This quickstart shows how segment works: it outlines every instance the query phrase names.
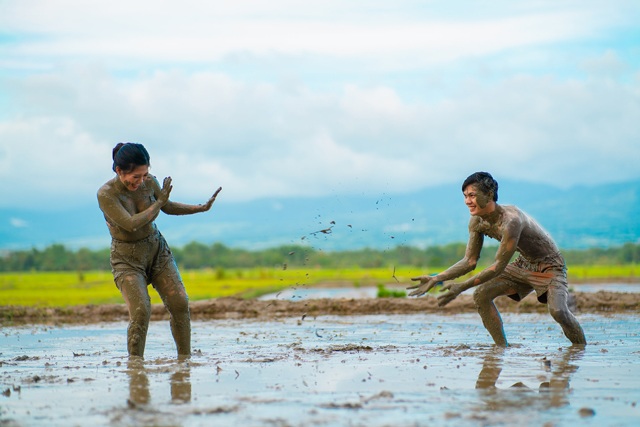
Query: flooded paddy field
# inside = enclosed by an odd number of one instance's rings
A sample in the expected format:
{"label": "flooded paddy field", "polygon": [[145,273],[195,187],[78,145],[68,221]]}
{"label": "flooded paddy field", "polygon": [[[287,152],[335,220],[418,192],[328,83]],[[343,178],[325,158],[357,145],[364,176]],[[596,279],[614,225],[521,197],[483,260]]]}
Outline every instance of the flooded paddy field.
{"label": "flooded paddy field", "polygon": [[[278,299],[293,300],[301,300],[325,298],[346,298],[351,299],[372,298],[376,298],[378,292],[378,288],[373,286],[364,286],[358,287],[337,285],[335,286],[293,287],[277,293],[265,295],[259,299],[264,300]],[[602,291],[606,292],[627,293],[640,293],[640,283],[601,282],[603,283],[589,283],[574,285],[570,286],[574,292],[583,293],[594,293]],[[406,286],[395,284],[388,284],[384,286],[389,290],[400,291],[406,291]]]}
{"label": "flooded paddy field", "polygon": [[630,311],[619,313],[577,313],[590,344],[583,348],[571,347],[556,323],[545,313],[504,313],[505,329],[512,346],[501,350],[494,347],[476,312],[344,315],[298,315],[294,317],[201,319],[193,321],[193,358],[178,361],[166,319],[151,322],[144,360],[129,361],[126,352],[126,322],[122,320],[84,324],[30,325],[3,326],[0,341],[0,426],[359,426],[529,426],[632,426],[640,422],[640,313]]}

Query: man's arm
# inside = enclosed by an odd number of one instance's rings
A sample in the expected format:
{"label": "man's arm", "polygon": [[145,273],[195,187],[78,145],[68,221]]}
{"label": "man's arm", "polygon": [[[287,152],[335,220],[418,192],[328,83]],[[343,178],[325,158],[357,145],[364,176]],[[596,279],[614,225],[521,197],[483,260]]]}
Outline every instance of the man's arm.
{"label": "man's arm", "polygon": [[465,291],[488,281],[496,277],[503,272],[510,261],[512,256],[516,252],[520,234],[522,229],[522,222],[517,220],[513,220],[504,226],[502,237],[494,262],[479,273],[464,281],[459,283],[452,283],[445,284],[440,291],[449,291],[442,295],[438,296],[438,305],[443,306],[449,303],[459,295]]}
{"label": "man's arm", "polygon": [[451,280],[464,275],[474,270],[477,264],[483,244],[484,236],[480,233],[473,231],[470,222],[470,232],[464,258],[459,261],[444,271],[434,276],[424,275],[410,279],[421,283],[407,288],[408,290],[415,289],[409,296],[421,296],[425,294],[439,282]]}

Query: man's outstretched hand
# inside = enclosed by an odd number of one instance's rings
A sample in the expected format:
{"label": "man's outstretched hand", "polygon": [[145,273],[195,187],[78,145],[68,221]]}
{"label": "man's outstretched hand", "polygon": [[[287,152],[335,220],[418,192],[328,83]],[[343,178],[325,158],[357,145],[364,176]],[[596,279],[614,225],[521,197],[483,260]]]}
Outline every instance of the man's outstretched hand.
{"label": "man's outstretched hand", "polygon": [[466,289],[464,283],[449,282],[443,286],[442,285],[441,292],[447,291],[443,294],[437,297],[438,302],[438,306],[443,307],[456,298]]}
{"label": "man's outstretched hand", "polygon": [[421,283],[406,288],[409,290],[416,289],[408,295],[410,296],[415,296],[419,297],[425,294],[431,290],[435,285],[441,282],[440,280],[436,279],[436,276],[426,275],[415,277],[410,279],[413,281],[418,281]]}
{"label": "man's outstretched hand", "polygon": [[[441,287],[440,291],[445,293],[438,296],[437,299],[438,306],[443,307],[452,301],[456,298],[469,287],[467,282],[456,283],[452,281],[448,281]],[[442,283],[435,275],[425,275],[411,278],[412,281],[419,281],[420,283],[406,288],[409,290],[415,290],[409,294],[409,296],[414,296],[419,297],[424,295],[428,292],[435,286]]]}

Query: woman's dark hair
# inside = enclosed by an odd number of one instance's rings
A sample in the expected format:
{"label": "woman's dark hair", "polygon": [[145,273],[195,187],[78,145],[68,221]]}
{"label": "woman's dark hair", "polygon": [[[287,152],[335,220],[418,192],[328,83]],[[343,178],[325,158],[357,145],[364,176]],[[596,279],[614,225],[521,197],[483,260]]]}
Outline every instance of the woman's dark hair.
{"label": "woman's dark hair", "polygon": [[496,180],[487,172],[476,172],[471,175],[466,179],[462,185],[462,189],[463,193],[467,186],[475,184],[479,190],[488,195],[492,193],[493,195],[493,201],[497,203],[498,197],[498,184]]}
{"label": "woman's dark hair", "polygon": [[119,167],[123,172],[128,173],[134,170],[138,166],[146,165],[150,167],[150,157],[147,151],[143,145],[138,143],[129,143],[131,142],[124,143],[120,142],[114,147],[112,155],[113,160],[113,164],[112,168],[115,173],[117,167]]}

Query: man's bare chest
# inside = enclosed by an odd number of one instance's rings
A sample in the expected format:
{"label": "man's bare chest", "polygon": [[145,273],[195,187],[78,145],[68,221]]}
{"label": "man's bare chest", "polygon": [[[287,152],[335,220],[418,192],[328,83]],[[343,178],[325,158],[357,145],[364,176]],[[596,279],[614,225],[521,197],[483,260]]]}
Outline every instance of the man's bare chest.
{"label": "man's bare chest", "polygon": [[491,223],[487,221],[481,219],[476,225],[476,231],[487,236],[496,240],[501,241],[503,236],[502,224],[501,222]]}

